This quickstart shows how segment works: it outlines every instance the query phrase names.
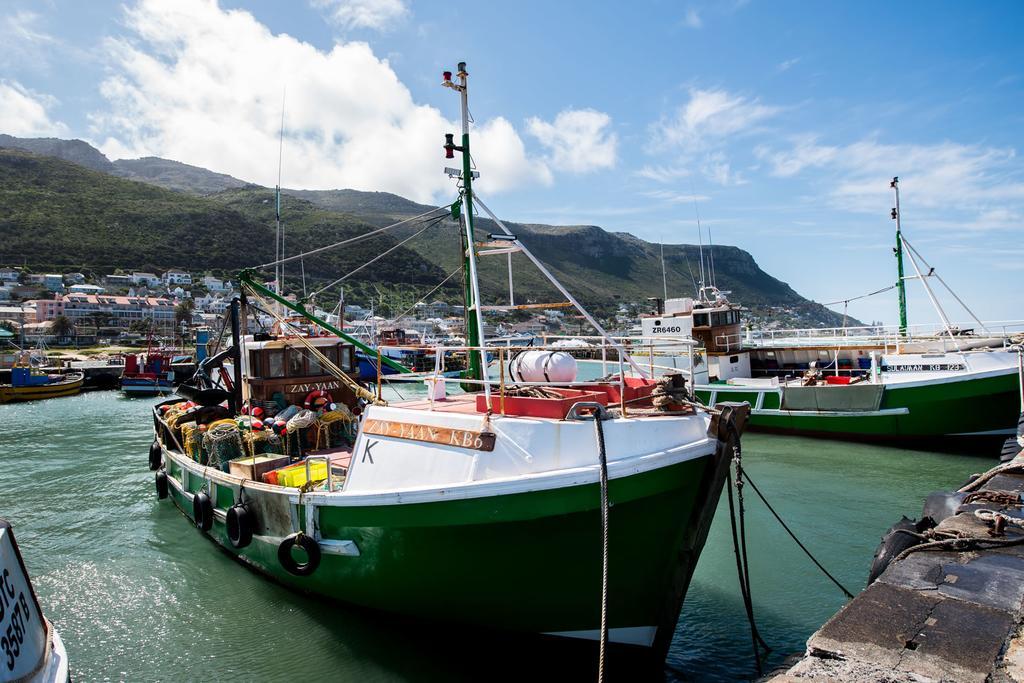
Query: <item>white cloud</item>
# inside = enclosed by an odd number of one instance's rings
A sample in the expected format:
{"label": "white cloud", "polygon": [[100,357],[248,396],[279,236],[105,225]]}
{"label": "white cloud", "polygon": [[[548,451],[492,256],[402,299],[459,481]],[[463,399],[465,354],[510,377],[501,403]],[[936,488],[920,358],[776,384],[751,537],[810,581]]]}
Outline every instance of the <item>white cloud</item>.
{"label": "white cloud", "polygon": [[5,47],[0,52],[0,65],[10,67],[15,64],[37,70],[44,70],[48,67],[53,47],[57,42],[53,37],[39,28],[41,17],[38,13],[26,10],[19,10],[0,19],[0,43]]}
{"label": "white cloud", "polygon": [[818,145],[814,137],[801,137],[788,150],[778,151],[762,146],[754,150],[759,157],[770,162],[773,175],[784,177],[792,176],[809,168],[822,168],[835,172],[832,195],[849,199],[854,209],[859,202],[889,191],[887,179],[898,173],[905,183],[913,183],[915,202],[920,206],[972,205],[995,200],[1024,200],[1024,184],[1021,180],[1015,150],[949,142],[926,145],[918,144],[887,144],[870,139],[843,146]]}
{"label": "white cloud", "polygon": [[801,61],[801,58],[797,57],[786,60],[782,62],[777,65],[776,70],[781,73],[787,71]]}
{"label": "white cloud", "polygon": [[799,136],[794,139],[793,148],[783,151],[776,151],[766,146],[757,146],[754,151],[759,159],[769,162],[772,167],[772,174],[781,177],[790,177],[809,167],[822,166],[835,160],[841,151],[835,147],[818,145],[816,136]]}
{"label": "white cloud", "polygon": [[679,166],[655,165],[644,165],[642,168],[634,172],[636,176],[663,183],[669,183],[679,178],[688,176],[691,172],[687,169]]}
{"label": "white cloud", "polygon": [[386,29],[408,14],[408,9],[402,0],[312,0],[312,4],[316,7],[326,11],[331,22],[346,30],[365,28],[380,30]]}
{"label": "white cloud", "polygon": [[780,108],[761,104],[758,100],[732,94],[724,90],[711,90],[691,89],[689,93],[690,99],[685,105],[678,107],[672,116],[663,118],[652,128],[656,144],[676,146],[690,151],[707,147],[728,137],[752,132],[764,121],[779,112]]}
{"label": "white cloud", "polygon": [[982,230],[1024,228],[1024,172],[1013,148],[998,148],[947,141],[933,144],[886,144],[874,139],[867,139],[843,146],[820,145],[812,135],[793,139],[790,149],[776,150],[765,146],[757,147],[755,154],[770,164],[772,174],[781,177],[791,177],[809,169],[817,169],[828,186],[825,194],[834,206],[851,211],[876,213],[887,211],[893,200],[888,180],[895,175],[900,176],[904,219],[911,215],[935,228]]}
{"label": "white cloud", "polygon": [[703,26],[702,20],[697,10],[689,7],[683,20],[683,25],[689,28],[698,29]]}
{"label": "white cloud", "polygon": [[708,195],[687,194],[669,190],[653,190],[655,191],[643,192],[645,196],[672,204],[679,203],[691,203],[711,200]]}
{"label": "white cloud", "polygon": [[616,161],[617,137],[610,129],[612,120],[608,114],[589,109],[579,110],[564,110],[557,115],[552,124],[535,117],[527,120],[527,129],[548,150],[550,165],[556,169],[577,173],[583,173],[614,166]]}
{"label": "white cloud", "polygon": [[[340,43],[327,52],[285,34],[275,35],[246,11],[222,9],[210,0],[143,0],[126,12],[126,23],[133,37],[107,41],[112,73],[100,86],[110,111],[93,116],[93,133],[110,156],[163,156],[268,185],[275,185],[282,92],[287,86],[283,181],[286,186],[316,189],[343,187],[389,191],[421,201],[453,195],[455,186],[443,175],[443,134],[460,128],[435,108],[417,103],[389,65],[362,42]],[[478,186],[484,194],[534,182],[551,183],[550,169],[527,156],[522,140],[508,121],[497,117],[475,127],[473,153],[483,175]],[[457,111],[457,98],[451,98],[451,110]]]}
{"label": "white cloud", "polygon": [[64,136],[68,134],[68,127],[60,121],[52,121],[47,110],[57,102],[53,97],[32,92],[17,82],[0,80],[0,133],[24,137],[51,136]]}
{"label": "white cloud", "polygon": [[645,167],[638,175],[665,182],[671,181],[670,175],[659,171],[689,167],[697,168],[711,181],[721,185],[734,185],[746,182],[737,172],[733,171],[724,150],[735,138],[756,133],[763,129],[763,123],[780,112],[781,108],[762,104],[759,100],[721,90],[705,90],[693,88],[689,92],[689,100],[668,116],[664,116],[650,128],[651,138],[646,149],[653,154],[672,153],[676,155],[675,165],[667,167]]}

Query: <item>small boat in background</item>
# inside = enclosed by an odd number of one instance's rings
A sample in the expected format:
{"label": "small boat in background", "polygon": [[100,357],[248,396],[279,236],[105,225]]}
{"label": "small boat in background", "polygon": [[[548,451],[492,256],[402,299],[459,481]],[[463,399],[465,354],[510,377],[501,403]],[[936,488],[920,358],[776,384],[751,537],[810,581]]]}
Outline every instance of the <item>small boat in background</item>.
{"label": "small boat in background", "polygon": [[125,367],[120,380],[120,389],[125,395],[134,396],[152,396],[172,393],[174,376],[171,357],[159,351],[148,351],[144,354],[127,354],[125,358]]}
{"label": "small boat in background", "polygon": [[0,403],[36,400],[75,395],[81,391],[84,379],[84,373],[76,372],[65,374],[48,373],[32,366],[27,362],[20,362],[10,369],[11,377],[11,382],[6,384],[0,384]]}
{"label": "small boat in background", "polygon": [[30,580],[10,523],[0,517],[0,610],[0,681],[63,682],[70,680],[68,657],[62,641],[54,626],[44,616]]}

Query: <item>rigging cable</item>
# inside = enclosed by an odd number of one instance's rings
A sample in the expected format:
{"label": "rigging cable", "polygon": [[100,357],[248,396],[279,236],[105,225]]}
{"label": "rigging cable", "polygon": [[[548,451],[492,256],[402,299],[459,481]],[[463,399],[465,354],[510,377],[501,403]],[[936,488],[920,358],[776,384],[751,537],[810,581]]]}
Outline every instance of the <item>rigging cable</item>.
{"label": "rigging cable", "polygon": [[841,304],[846,304],[850,302],[866,298],[893,290],[898,286],[896,285],[892,285],[887,287],[862,295],[823,304],[825,307]]}
{"label": "rigging cable", "polygon": [[974,313],[960,298],[942,278],[937,272],[936,269],[929,264],[913,245],[901,234],[901,238],[903,242],[909,249],[915,255],[929,268],[929,272],[925,277],[935,276],[946,289],[968,313],[981,328],[983,331],[988,332],[987,328]]}
{"label": "rigging cable", "polygon": [[394,245],[390,248],[346,274],[338,278],[327,285],[314,291],[310,296],[315,296],[330,288],[342,282],[353,275],[396,250],[443,220],[446,216],[440,216],[409,237]]}
{"label": "rigging cable", "polygon": [[[417,297],[417,303],[429,297],[451,279],[455,275],[462,271],[463,267],[460,263],[460,266],[455,269],[431,290],[421,297]],[[409,313],[414,308],[416,304],[414,304],[401,313],[401,314],[393,319],[397,321]]]}
{"label": "rigging cable", "polygon": [[427,216],[442,211],[446,213],[450,211],[450,206],[444,206],[435,208],[423,213],[357,236],[349,238],[305,252],[288,257],[254,266],[254,269],[262,269],[279,264],[296,260],[342,246],[363,240],[399,226],[422,219]]}

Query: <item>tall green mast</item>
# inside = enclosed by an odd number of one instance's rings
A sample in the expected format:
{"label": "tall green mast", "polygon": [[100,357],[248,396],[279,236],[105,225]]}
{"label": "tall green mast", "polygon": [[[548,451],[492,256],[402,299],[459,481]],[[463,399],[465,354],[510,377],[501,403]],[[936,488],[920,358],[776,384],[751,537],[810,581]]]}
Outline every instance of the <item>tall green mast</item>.
{"label": "tall green mast", "polygon": [[901,337],[905,337],[907,333],[907,316],[903,258],[903,243],[901,229],[898,177],[894,177],[890,185],[895,193],[895,206],[891,212],[891,216],[896,222],[896,245],[894,251],[897,260],[898,278],[897,283],[899,314],[899,332]]}
{"label": "tall green mast", "polygon": [[[463,260],[463,276],[465,307],[466,335],[467,347],[478,347],[482,345],[482,324],[476,272],[476,257],[473,224],[473,196],[472,185],[473,175],[470,150],[468,96],[466,62],[459,62],[457,75],[458,83],[453,82],[451,72],[444,72],[442,85],[460,92],[462,124],[462,143],[460,147],[453,143],[454,134],[446,134],[446,158],[453,159],[455,150],[462,152],[462,166],[461,177],[462,187],[461,198],[453,207],[453,212],[460,220],[460,231]],[[468,367],[463,376],[467,379],[484,380],[484,351],[468,353]],[[469,391],[480,391],[480,385],[466,384],[462,388]]]}

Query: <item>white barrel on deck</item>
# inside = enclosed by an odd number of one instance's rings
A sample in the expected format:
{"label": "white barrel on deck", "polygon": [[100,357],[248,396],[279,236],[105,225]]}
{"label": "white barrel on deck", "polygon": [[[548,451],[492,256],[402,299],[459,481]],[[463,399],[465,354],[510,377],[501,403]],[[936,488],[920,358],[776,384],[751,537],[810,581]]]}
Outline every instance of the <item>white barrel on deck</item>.
{"label": "white barrel on deck", "polygon": [[577,364],[575,358],[568,353],[557,351],[526,351],[518,354],[509,362],[509,373],[514,381],[535,382],[575,382],[577,377]]}

